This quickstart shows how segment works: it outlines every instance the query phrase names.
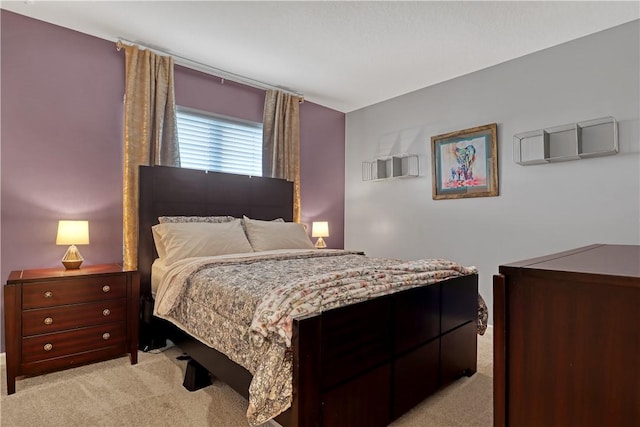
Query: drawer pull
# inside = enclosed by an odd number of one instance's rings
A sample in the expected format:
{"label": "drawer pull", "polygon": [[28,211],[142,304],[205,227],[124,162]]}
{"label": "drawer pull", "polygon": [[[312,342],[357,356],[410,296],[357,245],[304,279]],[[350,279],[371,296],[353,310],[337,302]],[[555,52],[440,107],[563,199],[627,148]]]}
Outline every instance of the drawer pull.
{"label": "drawer pull", "polygon": [[53,346],[51,343],[48,343],[43,346],[43,347],[46,352],[47,350],[47,352],[52,350]]}
{"label": "drawer pull", "polygon": [[44,294],[44,298],[52,298],[53,294],[52,291],[46,291]]}
{"label": "drawer pull", "polygon": [[108,309],[104,309],[102,313],[105,317],[110,315],[110,310]]}
{"label": "drawer pull", "polygon": [[102,336],[102,337],[104,340],[108,340],[110,337],[110,333],[104,333]]}
{"label": "drawer pull", "polygon": [[105,285],[102,287],[102,291],[106,293],[110,291],[110,287],[109,285]]}
{"label": "drawer pull", "polygon": [[47,325],[51,325],[53,323],[53,319],[50,317],[46,317],[44,320],[44,324]]}

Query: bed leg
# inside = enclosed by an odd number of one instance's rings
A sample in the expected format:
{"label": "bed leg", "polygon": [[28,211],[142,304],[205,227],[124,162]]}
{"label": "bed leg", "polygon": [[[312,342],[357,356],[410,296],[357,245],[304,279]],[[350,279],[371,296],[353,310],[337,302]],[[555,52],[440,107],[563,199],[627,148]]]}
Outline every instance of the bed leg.
{"label": "bed leg", "polygon": [[202,366],[195,361],[191,359],[187,365],[183,385],[187,390],[192,391],[196,391],[200,389],[208,386],[212,384],[211,378],[209,372]]}
{"label": "bed leg", "polygon": [[474,375],[476,373],[476,369],[473,369],[469,368],[462,371],[462,376],[470,377]]}
{"label": "bed leg", "polygon": [[160,348],[167,346],[167,342],[158,320],[153,317],[153,307],[154,303],[152,298],[148,296],[142,296],[140,300],[140,311],[139,334],[139,342],[138,349],[144,352]]}

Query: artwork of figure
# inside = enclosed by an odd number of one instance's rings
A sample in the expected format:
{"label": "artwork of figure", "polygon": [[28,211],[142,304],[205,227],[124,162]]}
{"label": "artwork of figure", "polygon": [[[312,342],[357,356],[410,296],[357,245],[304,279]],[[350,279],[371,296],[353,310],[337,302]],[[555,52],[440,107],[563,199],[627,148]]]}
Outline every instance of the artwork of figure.
{"label": "artwork of figure", "polygon": [[443,145],[441,155],[442,171],[449,171],[441,176],[441,185],[442,189],[453,188],[486,186],[486,163],[484,157],[486,150],[486,145],[485,138],[481,138],[465,139],[451,142]]}
{"label": "artwork of figure", "polygon": [[473,145],[469,145],[465,148],[456,148],[455,151],[456,160],[458,164],[457,167],[451,167],[451,179],[455,181],[473,180],[473,168],[476,157],[476,150]]}

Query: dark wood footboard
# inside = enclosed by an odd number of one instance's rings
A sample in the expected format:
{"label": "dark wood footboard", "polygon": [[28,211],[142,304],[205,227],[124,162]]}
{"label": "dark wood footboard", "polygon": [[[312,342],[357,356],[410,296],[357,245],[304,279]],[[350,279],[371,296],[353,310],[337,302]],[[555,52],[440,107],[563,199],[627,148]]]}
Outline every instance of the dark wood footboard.
{"label": "dark wood footboard", "polygon": [[293,420],[289,426],[303,427],[312,426],[386,426],[443,386],[464,375],[470,375],[476,372],[477,346],[476,324],[477,312],[477,275],[451,279],[425,287],[417,288],[326,312],[320,315],[294,321],[294,399],[291,411]]}

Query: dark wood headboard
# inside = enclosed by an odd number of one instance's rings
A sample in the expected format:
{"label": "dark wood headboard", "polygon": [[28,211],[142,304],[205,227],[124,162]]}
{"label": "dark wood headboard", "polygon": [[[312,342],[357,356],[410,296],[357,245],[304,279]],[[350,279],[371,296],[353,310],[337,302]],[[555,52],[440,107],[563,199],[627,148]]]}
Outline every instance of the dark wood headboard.
{"label": "dark wood headboard", "polygon": [[151,227],[158,223],[158,216],[202,216],[229,215],[240,218],[244,215],[254,219],[269,220],[282,217],[285,221],[292,221],[293,211],[293,183],[281,179],[249,176],[162,166],[140,166],[139,185],[139,229],[138,252],[138,269],[141,281],[141,295],[151,295],[151,265],[157,257]]}

